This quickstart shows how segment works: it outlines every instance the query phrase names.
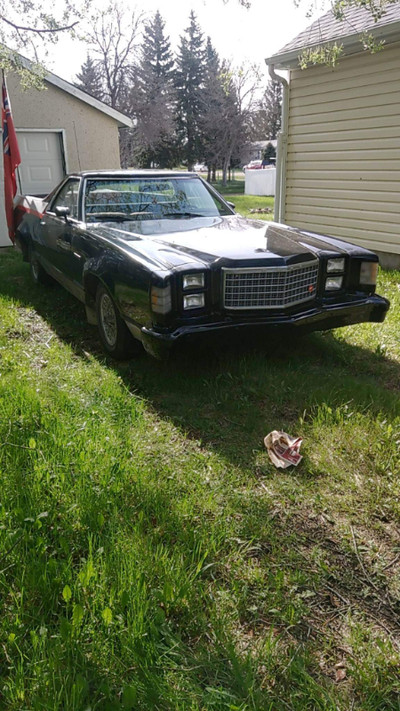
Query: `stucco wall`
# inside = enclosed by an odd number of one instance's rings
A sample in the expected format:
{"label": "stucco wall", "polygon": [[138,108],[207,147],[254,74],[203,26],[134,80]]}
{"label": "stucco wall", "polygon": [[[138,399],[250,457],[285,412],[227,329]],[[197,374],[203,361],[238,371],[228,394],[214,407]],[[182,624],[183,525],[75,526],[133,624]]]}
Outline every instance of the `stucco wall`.
{"label": "stucco wall", "polygon": [[374,55],[364,52],[341,59],[336,69],[319,66],[290,72],[290,85],[287,170],[285,210],[284,219],[287,223],[341,237],[381,252],[400,255],[400,203],[399,198],[400,162],[400,44],[395,44]]}
{"label": "stucco wall", "polygon": [[20,89],[18,77],[14,75],[8,75],[7,82],[15,127],[23,129],[48,128],[54,129],[58,128],[65,129],[67,168],[69,172],[81,170],[120,168],[118,125],[117,121],[62,90],[50,84],[46,84],[46,90],[42,91],[31,89],[24,91]]}

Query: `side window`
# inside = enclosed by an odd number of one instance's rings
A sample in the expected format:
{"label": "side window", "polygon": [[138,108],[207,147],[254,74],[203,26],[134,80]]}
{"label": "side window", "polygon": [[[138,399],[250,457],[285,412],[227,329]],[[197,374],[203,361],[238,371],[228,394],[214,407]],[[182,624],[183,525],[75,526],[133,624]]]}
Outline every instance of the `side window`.
{"label": "side window", "polygon": [[53,201],[49,210],[51,212],[53,212],[55,207],[65,206],[70,208],[70,216],[74,219],[78,219],[78,197],[80,181],[73,179],[67,182],[60,191]]}

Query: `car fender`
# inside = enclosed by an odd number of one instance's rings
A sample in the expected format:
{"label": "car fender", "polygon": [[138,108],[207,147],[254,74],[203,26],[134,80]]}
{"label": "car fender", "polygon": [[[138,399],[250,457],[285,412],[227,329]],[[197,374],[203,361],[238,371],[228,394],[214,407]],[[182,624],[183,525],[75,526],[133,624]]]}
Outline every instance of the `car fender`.
{"label": "car fender", "polygon": [[[150,305],[150,290],[151,278],[150,271],[141,266],[131,264],[131,269],[127,269],[123,261],[106,253],[97,258],[90,259],[84,264],[83,277],[83,284],[88,321],[93,323],[93,313],[95,309],[97,287],[101,283],[110,293],[122,318],[127,322],[132,322],[142,325],[149,325],[152,320]],[[89,309],[92,313],[88,314]]]}

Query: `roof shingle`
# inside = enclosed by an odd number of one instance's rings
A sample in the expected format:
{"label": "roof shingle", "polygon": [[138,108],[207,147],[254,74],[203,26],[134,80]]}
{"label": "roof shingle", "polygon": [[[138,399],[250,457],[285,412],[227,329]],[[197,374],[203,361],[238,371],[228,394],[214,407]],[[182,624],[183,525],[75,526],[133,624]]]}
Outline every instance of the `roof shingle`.
{"label": "roof shingle", "polygon": [[342,40],[346,37],[389,25],[392,23],[400,21],[400,2],[396,2],[388,5],[384,14],[379,20],[375,22],[371,14],[367,9],[359,7],[345,8],[343,20],[337,20],[331,10],[317,20],[287,44],[273,56],[280,56],[296,50],[301,50],[311,46],[337,40]]}

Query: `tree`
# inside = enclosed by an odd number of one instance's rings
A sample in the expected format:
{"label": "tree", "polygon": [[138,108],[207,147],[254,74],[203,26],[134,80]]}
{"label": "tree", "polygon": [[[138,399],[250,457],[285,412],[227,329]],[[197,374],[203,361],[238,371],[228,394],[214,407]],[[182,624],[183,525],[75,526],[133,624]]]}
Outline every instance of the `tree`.
{"label": "tree", "polygon": [[226,185],[229,171],[232,163],[237,161],[245,145],[250,139],[251,117],[254,110],[254,102],[259,86],[260,77],[257,68],[252,65],[236,67],[231,66],[226,62],[222,62],[219,78],[223,89],[223,99],[219,107],[219,129],[215,136],[215,150],[218,154],[219,162],[223,172],[222,183]]}
{"label": "tree", "polygon": [[175,108],[174,63],[169,40],[164,31],[165,24],[158,10],[151,21],[146,23],[144,31],[141,53],[132,88],[130,92],[130,102],[131,110],[137,121],[135,132],[136,154],[139,163],[144,167],[149,167],[153,164],[163,167],[171,167],[174,163],[176,148],[174,114]]}
{"label": "tree", "polygon": [[103,77],[104,100],[114,108],[124,111],[127,107],[127,95],[133,66],[137,57],[138,39],[143,21],[143,13],[138,13],[134,10],[127,13],[115,0],[104,10],[100,12],[94,17],[92,26],[87,36],[87,41],[97,66]]}
{"label": "tree", "polygon": [[282,100],[282,84],[278,81],[270,81],[267,85],[262,106],[265,116],[265,137],[272,140],[276,139],[281,126]]}
{"label": "tree", "polygon": [[226,94],[222,72],[222,66],[218,55],[211,42],[211,40],[208,36],[206,46],[205,70],[204,75],[204,87],[201,95],[202,109],[200,113],[199,126],[202,136],[203,153],[202,157],[208,168],[208,173],[207,180],[215,179],[216,169],[221,162],[222,158],[221,147],[221,135],[223,131],[221,120],[224,105],[226,101]]}
{"label": "tree", "polygon": [[195,161],[201,159],[203,151],[200,126],[201,120],[201,113],[203,105],[202,94],[204,86],[205,54],[203,35],[197,22],[195,13],[191,11],[189,18],[189,26],[181,37],[176,63],[175,83],[177,96],[177,125],[178,135],[183,147],[183,157],[189,170],[192,170]]}
{"label": "tree", "polygon": [[[42,82],[44,71],[41,62],[48,54],[48,46],[58,41],[59,35],[68,32],[75,34],[78,25],[87,14],[90,0],[62,0],[56,5],[49,6],[48,2],[39,0],[15,0],[11,3],[7,0],[0,0],[0,68],[7,72],[12,70],[18,73],[24,86],[43,86]],[[19,51],[33,63],[28,69],[19,56]]]}
{"label": "tree", "polygon": [[267,145],[265,150],[263,154],[263,164],[266,163],[267,165],[271,164],[272,160],[270,159],[275,158],[276,158],[276,150],[274,146],[269,142]]}
{"label": "tree", "polygon": [[251,116],[254,110],[255,98],[259,88],[260,77],[258,68],[254,65],[242,65],[237,68],[226,69],[227,97],[226,112],[224,116],[224,123],[226,127],[226,142],[223,165],[223,183],[225,186],[227,179],[227,172],[232,160],[250,139]]}
{"label": "tree", "polygon": [[94,97],[100,100],[104,100],[104,95],[103,82],[100,65],[92,59],[88,52],[86,61],[82,64],[80,73],[78,73],[76,78],[77,80],[75,83],[77,87]]}
{"label": "tree", "polygon": [[282,94],[282,87],[279,81],[270,81],[267,85],[265,92],[255,111],[253,118],[253,138],[256,140],[272,140],[276,139],[281,126]]}

